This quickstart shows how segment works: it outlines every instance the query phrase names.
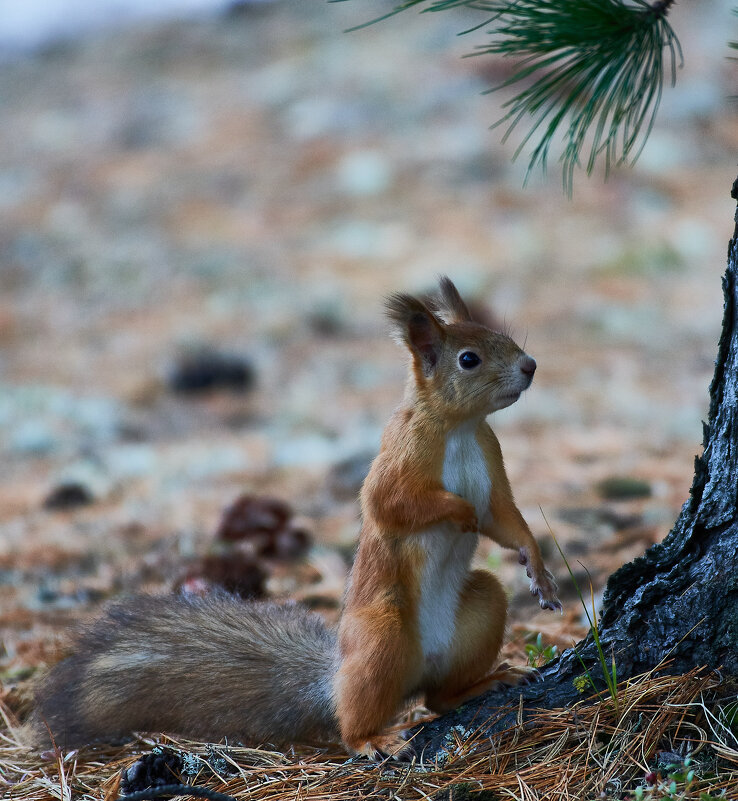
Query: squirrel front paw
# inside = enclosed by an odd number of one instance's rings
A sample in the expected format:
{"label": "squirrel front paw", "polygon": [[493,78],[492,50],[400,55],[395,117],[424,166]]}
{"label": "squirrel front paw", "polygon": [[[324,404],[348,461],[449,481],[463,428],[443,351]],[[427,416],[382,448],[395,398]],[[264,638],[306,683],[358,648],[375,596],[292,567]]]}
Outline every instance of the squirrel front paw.
{"label": "squirrel front paw", "polygon": [[479,524],[475,508],[469,502],[462,501],[452,518],[453,522],[457,525],[463,533],[474,532],[479,531]]}
{"label": "squirrel front paw", "polygon": [[557,596],[558,587],[552,575],[548,570],[544,570],[544,575],[531,578],[530,585],[530,590],[531,594],[538,597],[539,603],[542,609],[548,609],[555,611],[563,612],[562,604]]}
{"label": "squirrel front paw", "polygon": [[542,609],[549,609],[553,611],[558,611],[563,613],[563,607],[557,595],[558,587],[553,575],[544,567],[537,571],[532,568],[527,549],[522,547],[519,552],[519,562],[526,567],[526,574],[530,580],[530,591],[532,595],[538,598],[539,604]]}

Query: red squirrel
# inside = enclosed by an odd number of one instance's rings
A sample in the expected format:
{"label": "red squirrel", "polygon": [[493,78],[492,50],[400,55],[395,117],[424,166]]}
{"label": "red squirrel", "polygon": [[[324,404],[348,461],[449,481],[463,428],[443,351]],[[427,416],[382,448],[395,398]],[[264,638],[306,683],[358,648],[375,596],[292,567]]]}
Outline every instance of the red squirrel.
{"label": "red squirrel", "polygon": [[410,749],[403,737],[385,729],[406,702],[421,695],[430,710],[441,713],[501,684],[517,684],[530,678],[529,668],[495,667],[505,631],[507,603],[501,583],[489,572],[469,568],[480,534],[517,551],[530,579],[530,589],[544,609],[561,609],[556,584],[544,565],[539,547],[514,502],[497,438],[484,418],[516,401],[531,383],[537,364],[507,336],[474,322],[452,281],[442,277],[437,295],[427,303],[406,294],[391,295],[386,305],[395,334],[411,353],[411,369],[405,400],[390,421],[361,492],[362,528],[337,633],[296,604],[248,603],[223,594],[206,597],[144,597],[115,604],[77,640],[73,655],[53,668],[37,695],[37,707],[27,728],[32,741],[41,746],[52,734],[58,747],[72,748],[94,740],[119,738],[137,730],[166,731],[202,739],[228,738],[270,743],[341,741],[349,752],[366,756],[399,755]]}

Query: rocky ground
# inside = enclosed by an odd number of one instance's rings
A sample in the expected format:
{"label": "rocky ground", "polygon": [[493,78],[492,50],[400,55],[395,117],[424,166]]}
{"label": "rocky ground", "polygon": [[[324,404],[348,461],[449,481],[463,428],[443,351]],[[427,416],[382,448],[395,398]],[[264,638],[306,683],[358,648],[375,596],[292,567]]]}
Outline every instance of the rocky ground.
{"label": "rocky ground", "polygon": [[544,544],[568,605],[563,619],[536,610],[514,556],[483,545],[477,559],[499,571],[513,599],[513,657],[520,656],[528,631],[565,647],[581,629],[579,607],[541,515],[540,505],[577,570],[584,564],[599,587],[610,571],[667,533],[690,486],[693,457],[699,450],[721,314],[720,278],[732,225],[736,149],[735,72],[726,43],[735,24],[728,4],[715,0],[676,6],[673,19],[687,59],[676,90],[666,92],[658,123],[636,169],[576,181],[574,200],[564,198],[556,169],[522,187],[526,163],[510,161],[515,146],[487,128],[497,119],[501,97],[480,95],[509,69],[500,59],[461,59],[484,35],[454,36],[475,18],[469,13],[406,15],[358,32],[342,32],[376,13],[366,2],[329,4],[281,1],[210,19],[115,31],[57,45],[0,65],[0,464],[0,626],[0,677],[7,686],[54,655],[69,626],[123,591],[164,590],[202,578],[204,555],[219,558],[225,546],[213,539],[224,509],[243,493],[287,500],[295,512],[294,526],[312,531],[314,545],[302,562],[255,554],[269,595],[300,597],[334,617],[359,526],[356,493],[383,426],[401,396],[406,360],[386,335],[381,301],[390,290],[424,291],[444,272],[483,309],[503,323],[539,362],[535,383],[519,403],[493,417],[519,505]]}

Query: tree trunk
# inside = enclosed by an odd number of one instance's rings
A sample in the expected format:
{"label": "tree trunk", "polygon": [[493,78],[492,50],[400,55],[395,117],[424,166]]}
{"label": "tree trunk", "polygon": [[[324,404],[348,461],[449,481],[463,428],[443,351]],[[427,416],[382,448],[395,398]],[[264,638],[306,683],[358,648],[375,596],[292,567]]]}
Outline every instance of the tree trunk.
{"label": "tree trunk", "polygon": [[[709,422],[704,425],[703,455],[696,458],[691,492],[670,534],[640,557],[617,570],[607,581],[599,635],[606,655],[615,654],[618,680],[636,676],[669,661],[666,670],[677,675],[697,666],[721,668],[724,673],[738,677],[738,419],[738,210],[735,231],[729,245],[727,269],[723,278],[724,316],[714,376],[710,388]],[[571,682],[584,673],[580,656],[595,681],[603,675],[591,635],[542,671],[543,681],[522,689],[514,688],[487,694],[429,724],[414,737],[415,748],[430,757],[442,748],[445,735],[452,726],[476,729],[483,720],[499,716],[500,707],[512,704],[516,710],[490,726],[490,733],[510,726],[519,712],[521,694],[523,708],[557,708],[582,698]],[[732,197],[738,201],[738,178],[733,186]]]}

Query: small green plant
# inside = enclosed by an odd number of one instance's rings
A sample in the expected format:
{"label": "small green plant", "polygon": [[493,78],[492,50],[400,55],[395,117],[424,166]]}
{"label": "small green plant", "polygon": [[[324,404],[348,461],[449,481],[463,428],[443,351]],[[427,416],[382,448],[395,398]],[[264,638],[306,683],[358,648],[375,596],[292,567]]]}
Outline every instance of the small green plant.
{"label": "small green plant", "polygon": [[[617,670],[614,653],[611,654],[611,660],[606,659],[600,637],[599,626],[591,578],[589,579],[590,591],[591,612],[569,563],[541,507],[541,513],[553,540],[565,564],[588,621],[590,629],[597,651],[600,665],[607,689],[615,707],[616,713],[619,713],[619,701],[617,685]],[[576,654],[584,670],[584,675],[595,693],[600,694],[595,681],[576,648]],[[588,576],[589,572],[584,568]]]}
{"label": "small green plant", "polygon": [[734,738],[738,739],[738,699],[720,708],[718,714],[718,720],[730,731]]}
{"label": "small green plant", "polygon": [[533,641],[526,643],[525,648],[528,665],[532,667],[540,667],[554,659],[558,654],[557,646],[552,644],[544,646],[542,634],[539,632]]}

